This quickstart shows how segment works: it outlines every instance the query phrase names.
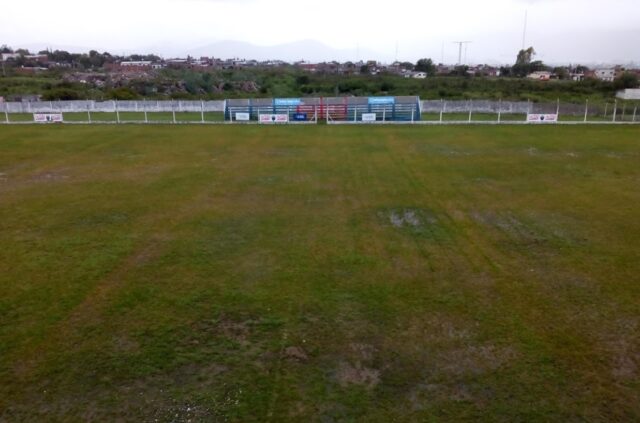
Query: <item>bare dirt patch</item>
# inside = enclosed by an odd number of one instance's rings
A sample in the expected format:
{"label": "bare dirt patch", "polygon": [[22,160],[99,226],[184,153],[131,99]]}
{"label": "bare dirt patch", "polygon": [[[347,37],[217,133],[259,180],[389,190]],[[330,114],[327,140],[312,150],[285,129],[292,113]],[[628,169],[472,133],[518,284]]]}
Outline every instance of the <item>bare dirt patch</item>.
{"label": "bare dirt patch", "polygon": [[336,372],[336,378],[341,387],[345,387],[352,385],[356,385],[363,386],[368,389],[372,389],[380,383],[380,370],[375,369],[364,366],[360,361],[353,364],[349,362],[344,361],[340,363]]}
{"label": "bare dirt patch", "polygon": [[373,361],[376,350],[372,345],[361,343],[350,343],[349,348],[356,357],[357,359],[365,361]]}
{"label": "bare dirt patch", "polygon": [[302,347],[295,346],[291,346],[284,349],[283,353],[283,357],[290,360],[302,362],[306,362],[308,359],[308,355]]}
{"label": "bare dirt patch", "polygon": [[423,225],[422,220],[418,211],[414,209],[405,209],[401,210],[393,210],[389,212],[389,221],[391,225],[397,228],[408,227],[417,227]]}
{"label": "bare dirt patch", "polygon": [[499,347],[494,345],[488,344],[489,345],[471,346],[447,351],[439,354],[436,364],[436,372],[455,376],[472,375],[478,375],[499,369],[510,361],[515,357],[515,352],[510,348]]}
{"label": "bare dirt patch", "polygon": [[640,322],[635,318],[623,318],[616,321],[612,327],[608,328],[602,338],[602,342],[605,349],[608,353],[611,374],[614,379],[619,382],[626,382],[637,380],[640,376]]}
{"label": "bare dirt patch", "polygon": [[347,359],[343,360],[338,363],[338,367],[335,373],[335,378],[340,386],[345,387],[352,385],[356,385],[364,387],[367,389],[373,389],[380,383],[381,371],[374,366],[374,361],[377,350],[374,346],[363,343],[350,343],[347,347],[346,355]]}
{"label": "bare dirt patch", "polygon": [[250,328],[251,321],[237,321],[225,315],[223,315],[216,320],[205,320],[194,323],[191,327],[191,333],[193,336],[192,342],[200,342],[200,338],[205,338],[209,336],[222,336],[235,342],[242,345],[246,345],[249,344]]}
{"label": "bare dirt patch", "polygon": [[448,235],[445,227],[441,225],[439,220],[434,213],[429,210],[418,208],[392,208],[380,210],[376,213],[380,222],[384,225],[398,230],[405,233],[430,238],[433,240],[441,240],[447,237]]}

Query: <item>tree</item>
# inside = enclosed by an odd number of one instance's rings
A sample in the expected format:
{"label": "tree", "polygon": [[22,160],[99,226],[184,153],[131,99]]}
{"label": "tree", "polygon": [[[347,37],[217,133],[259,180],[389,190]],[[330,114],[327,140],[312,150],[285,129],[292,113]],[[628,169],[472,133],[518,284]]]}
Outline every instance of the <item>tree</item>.
{"label": "tree", "polygon": [[127,87],[121,87],[112,90],[107,93],[107,98],[115,100],[134,100],[138,98],[137,93],[131,89]]}
{"label": "tree", "polygon": [[418,60],[414,69],[416,71],[421,72],[425,72],[430,75],[435,74],[436,68],[431,58],[424,58],[419,60]]}
{"label": "tree", "polygon": [[500,76],[503,77],[510,77],[512,74],[512,67],[508,66],[501,66],[500,69]]}
{"label": "tree", "polygon": [[519,65],[527,65],[531,63],[533,58],[536,54],[536,53],[533,47],[529,47],[528,49],[524,50],[520,50],[517,56],[516,63],[514,64]]}
{"label": "tree", "polygon": [[62,101],[71,100],[77,100],[83,98],[81,93],[79,91],[69,87],[58,87],[47,90],[43,93],[42,99],[47,101],[58,100],[64,100]]}
{"label": "tree", "polygon": [[528,47],[530,48],[524,50],[520,50],[517,56],[516,62],[512,69],[512,74],[515,76],[524,77],[528,75],[533,72],[543,70],[547,68],[542,61],[533,61],[533,57],[537,54],[536,53],[533,47]]}
{"label": "tree", "polygon": [[584,74],[585,72],[589,71],[589,68],[587,66],[579,65],[577,67],[576,65],[575,71],[576,73],[580,73]]}
{"label": "tree", "polygon": [[553,69],[553,73],[558,76],[559,79],[563,80],[570,79],[570,74],[567,68],[565,67],[556,67]]}
{"label": "tree", "polygon": [[414,70],[415,67],[413,63],[409,62],[403,62],[401,63],[400,64],[400,68],[405,69],[410,71]]}
{"label": "tree", "polygon": [[622,89],[635,88],[639,87],[639,80],[637,75],[629,72],[625,72],[618,78],[614,82],[614,89]]}
{"label": "tree", "polygon": [[4,44],[1,46],[0,47],[0,53],[13,53],[13,49],[12,49],[8,46]]}
{"label": "tree", "polygon": [[469,72],[468,74],[469,66],[463,65],[459,65],[455,67],[455,68],[451,73],[450,71],[450,75],[453,76],[469,77],[470,76]]}

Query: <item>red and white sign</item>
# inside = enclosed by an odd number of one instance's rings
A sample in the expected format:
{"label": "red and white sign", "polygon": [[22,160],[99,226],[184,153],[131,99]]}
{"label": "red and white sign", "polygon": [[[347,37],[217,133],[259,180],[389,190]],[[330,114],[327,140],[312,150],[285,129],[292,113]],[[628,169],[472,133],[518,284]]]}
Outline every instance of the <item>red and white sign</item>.
{"label": "red and white sign", "polygon": [[262,123],[286,123],[290,120],[288,114],[260,114],[259,117],[259,122]]}
{"label": "red and white sign", "polygon": [[52,123],[63,122],[63,115],[60,113],[36,113],[32,116],[34,116],[34,120],[35,122],[44,123]]}
{"label": "red and white sign", "polygon": [[527,117],[527,122],[532,123],[554,123],[558,122],[558,115],[556,114],[528,114]]}

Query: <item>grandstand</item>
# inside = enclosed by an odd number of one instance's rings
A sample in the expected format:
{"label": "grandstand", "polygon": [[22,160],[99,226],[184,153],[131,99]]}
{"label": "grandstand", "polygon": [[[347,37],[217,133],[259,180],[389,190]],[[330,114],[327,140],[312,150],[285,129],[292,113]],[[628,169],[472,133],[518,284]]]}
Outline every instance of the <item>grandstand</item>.
{"label": "grandstand", "polygon": [[329,122],[346,122],[419,121],[421,117],[421,102],[418,96],[403,96],[401,97],[355,97],[260,99],[238,99],[225,101],[224,112],[226,121],[239,122],[259,121],[266,122],[317,122],[317,120],[325,120]]}

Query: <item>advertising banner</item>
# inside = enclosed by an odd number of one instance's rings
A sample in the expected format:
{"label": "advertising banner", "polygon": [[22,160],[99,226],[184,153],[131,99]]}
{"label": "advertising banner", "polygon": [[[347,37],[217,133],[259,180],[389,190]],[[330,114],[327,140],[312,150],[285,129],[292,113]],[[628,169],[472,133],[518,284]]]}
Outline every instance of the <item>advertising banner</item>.
{"label": "advertising banner", "polygon": [[375,122],[376,120],[376,113],[363,113],[361,118],[363,122]]}
{"label": "advertising banner", "polygon": [[60,113],[36,113],[32,116],[34,116],[34,120],[35,122],[46,123],[52,123],[63,122],[63,115]]}
{"label": "advertising banner", "polygon": [[238,121],[249,121],[250,119],[250,114],[248,113],[242,112],[238,112],[236,113],[235,114],[235,120]]}
{"label": "advertising banner", "polygon": [[274,105],[277,106],[297,106],[301,104],[301,99],[297,98],[278,98],[274,99]]}
{"label": "advertising banner", "polygon": [[527,122],[532,123],[553,123],[558,122],[558,115],[556,114],[528,114],[527,117]]}
{"label": "advertising banner", "polygon": [[289,116],[286,114],[260,114],[259,117],[259,122],[262,123],[287,123],[289,120]]}
{"label": "advertising banner", "polygon": [[293,120],[296,121],[306,121],[308,120],[308,116],[307,113],[297,113],[293,114]]}
{"label": "advertising banner", "polygon": [[395,98],[393,97],[369,97],[368,100],[368,104],[371,105],[391,105],[395,104]]}

